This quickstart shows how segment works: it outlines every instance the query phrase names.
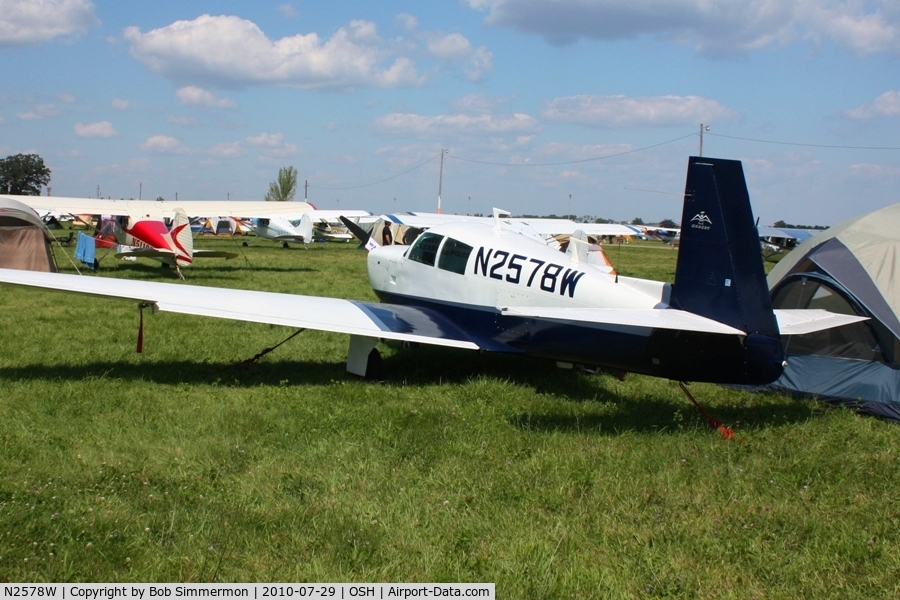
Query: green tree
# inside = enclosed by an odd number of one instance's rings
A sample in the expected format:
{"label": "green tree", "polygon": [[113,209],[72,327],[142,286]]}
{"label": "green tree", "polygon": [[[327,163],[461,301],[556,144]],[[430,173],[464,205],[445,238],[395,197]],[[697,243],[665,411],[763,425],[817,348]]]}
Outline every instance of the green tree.
{"label": "green tree", "polygon": [[663,219],[659,224],[660,227],[673,229],[677,228],[677,225],[673,220],[669,219]]}
{"label": "green tree", "polygon": [[45,166],[42,158],[35,154],[17,154],[0,160],[0,192],[9,194],[37,196],[41,194],[41,189],[49,183],[51,178],[51,170]]}
{"label": "green tree", "polygon": [[279,171],[277,180],[270,183],[269,190],[265,197],[265,201],[284,201],[288,202],[293,200],[297,187],[297,169],[292,167],[282,167]]}
{"label": "green tree", "polygon": [[644,225],[644,221],[639,217],[635,217],[631,222],[632,225]]}

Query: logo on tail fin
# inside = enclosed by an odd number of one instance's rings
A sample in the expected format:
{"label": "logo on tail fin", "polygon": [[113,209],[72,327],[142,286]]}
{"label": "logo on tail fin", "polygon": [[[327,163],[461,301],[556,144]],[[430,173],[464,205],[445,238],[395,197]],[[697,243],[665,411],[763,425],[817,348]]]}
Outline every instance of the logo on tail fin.
{"label": "logo on tail fin", "polygon": [[701,211],[691,219],[691,227],[695,229],[709,230],[713,224],[711,220],[708,216],[705,211]]}

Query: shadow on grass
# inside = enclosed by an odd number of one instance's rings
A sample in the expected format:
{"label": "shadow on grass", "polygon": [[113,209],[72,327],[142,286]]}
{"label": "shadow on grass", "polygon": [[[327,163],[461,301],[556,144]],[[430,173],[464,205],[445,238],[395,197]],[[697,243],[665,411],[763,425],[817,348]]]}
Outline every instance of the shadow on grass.
{"label": "shadow on grass", "polygon": [[[273,266],[248,265],[246,261],[238,259],[233,259],[231,264],[224,264],[218,265],[214,268],[203,268],[195,269],[187,268],[183,270],[187,281],[196,277],[211,278],[250,271],[279,273],[318,272],[320,270],[306,266],[277,267]],[[170,275],[173,280],[177,280],[176,269],[147,263],[125,261],[111,262],[104,261],[101,265],[101,270],[104,275],[116,273],[142,275],[147,275],[163,277]],[[241,261],[237,264],[233,261]]]}
{"label": "shadow on grass", "polygon": [[[575,370],[558,369],[552,361],[510,355],[488,354],[429,347],[396,351],[383,360],[384,378],[369,385],[418,386],[464,385],[480,378],[499,380],[508,384],[533,389],[536,397],[544,395],[556,402],[598,404],[574,416],[569,408],[553,409],[553,403],[539,403],[507,418],[510,424],[522,430],[565,432],[595,431],[604,433],[641,432],[675,432],[685,428],[706,428],[706,422],[677,387],[649,377],[633,376],[621,384],[611,377],[600,377]],[[107,361],[47,366],[34,365],[0,369],[0,378],[9,380],[40,379],[53,381],[80,380],[91,378],[142,381],[164,384],[180,383],[250,388],[262,385],[326,385],[357,378],[346,373],[344,361],[309,362],[264,360],[247,366],[241,363],[177,361],[131,363]],[[776,394],[741,395],[714,385],[705,392],[720,390],[724,400],[716,400],[706,410],[728,427],[755,429],[804,422],[816,416],[818,404],[791,400]]]}

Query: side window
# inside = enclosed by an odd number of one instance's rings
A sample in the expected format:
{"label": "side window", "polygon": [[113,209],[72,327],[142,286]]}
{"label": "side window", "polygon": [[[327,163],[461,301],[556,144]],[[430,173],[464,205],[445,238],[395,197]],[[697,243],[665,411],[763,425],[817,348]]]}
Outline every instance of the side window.
{"label": "side window", "polygon": [[441,235],[426,232],[422,234],[411,248],[408,255],[409,260],[422,263],[430,266],[434,266],[438,249],[443,238]]}
{"label": "side window", "polygon": [[438,264],[438,268],[460,274],[464,274],[470,253],[474,249],[468,245],[451,238],[448,238],[441,250],[441,252]]}

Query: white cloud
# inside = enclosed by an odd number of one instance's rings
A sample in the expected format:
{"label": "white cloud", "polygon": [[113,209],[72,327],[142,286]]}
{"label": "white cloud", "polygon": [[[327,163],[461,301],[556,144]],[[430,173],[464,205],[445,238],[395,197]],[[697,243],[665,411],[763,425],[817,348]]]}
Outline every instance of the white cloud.
{"label": "white cloud", "polygon": [[248,151],[238,142],[226,142],[215,145],[209,150],[209,154],[212,156],[224,158],[236,158],[244,155]]}
{"label": "white cloud", "polygon": [[654,97],[629,97],[622,95],[601,96],[585,95],[579,95],[554,99],[546,105],[541,114],[547,119],[554,121],[609,128],[645,126],[665,126],[727,121],[737,118],[737,113],[712,100],[696,96],[680,96],[670,95]]}
{"label": "white cloud", "polygon": [[271,157],[282,156],[290,156],[298,153],[298,148],[295,144],[285,141],[282,133],[277,133],[271,134],[267,132],[261,132],[260,134],[246,138],[247,143],[255,147],[259,148],[263,155]]}
{"label": "white cloud", "polygon": [[420,85],[424,81],[409,58],[391,57],[374,24],[366,21],[355,21],[337,30],[331,38],[323,41],[316,33],[300,34],[272,41],[253,22],[233,16],[203,15],[191,21],[177,21],[168,26],[143,33],[136,27],[126,28],[122,35],[130,44],[130,53],[154,72],[176,81],[190,81],[225,87],[242,87],[250,85],[283,85],[314,89],[348,89],[359,86],[387,88]]}
{"label": "white cloud", "polygon": [[109,121],[100,121],[85,125],[79,122],[74,127],[75,136],[82,138],[110,138],[118,135],[117,131]]}
{"label": "white cloud", "polygon": [[261,132],[260,134],[253,136],[247,138],[247,142],[255,146],[261,146],[273,148],[281,146],[284,144],[283,134],[279,133],[271,134],[267,132]]}
{"label": "white cloud", "polygon": [[446,59],[457,59],[469,56],[473,51],[471,43],[465,37],[458,33],[444,34],[437,32],[428,36],[427,45],[428,51],[433,55],[439,58]]}
{"label": "white cloud", "polygon": [[194,106],[205,108],[232,108],[237,105],[233,100],[216,95],[202,88],[195,86],[187,86],[177,90],[176,95],[183,105]]}
{"label": "white cloud", "polygon": [[508,134],[518,134],[539,130],[539,123],[532,116],[522,113],[495,116],[487,114],[473,115],[460,114],[431,116],[405,113],[395,113],[382,116],[375,120],[374,127],[380,131],[403,135],[428,136],[457,136],[471,134],[485,135]]}
{"label": "white cloud", "polygon": [[706,0],[558,0],[551,2],[540,0],[466,0],[472,8],[488,12],[485,22],[541,36],[555,44],[571,43],[580,38],[603,40],[633,39],[643,36],[651,36],[688,45],[700,53],[710,55],[738,54],[804,39],[820,42],[828,40],[859,55],[900,51],[900,14],[894,0],[725,0],[714,2]]}
{"label": "white cloud", "polygon": [[847,110],[844,114],[848,117],[855,120],[869,120],[881,118],[895,118],[900,117],[900,92],[893,90],[884,93],[879,96],[872,102],[853,109]]}
{"label": "white cloud", "polygon": [[475,82],[481,81],[487,72],[491,71],[493,67],[493,54],[485,45],[475,48],[467,38],[458,32],[450,33],[445,33],[439,30],[418,32],[418,22],[412,15],[402,14],[397,16],[397,24],[409,34],[410,38],[408,42],[413,48],[418,44],[423,44],[425,53],[443,63],[450,66],[461,66],[463,73],[468,80]]}
{"label": "white cloud", "polygon": [[187,154],[192,152],[190,149],[184,146],[175,138],[163,135],[156,135],[149,138],[141,144],[141,149],[151,152],[162,154]]}
{"label": "white cloud", "polygon": [[17,117],[23,120],[38,120],[59,115],[61,111],[54,104],[34,104],[29,111],[17,113]]}
{"label": "white cloud", "polygon": [[114,98],[111,103],[112,108],[115,110],[122,111],[128,110],[132,107],[130,103],[127,99]]}
{"label": "white cloud", "polygon": [[0,45],[39,44],[61,37],[74,37],[85,34],[91,27],[98,25],[99,21],[95,15],[95,5],[89,0],[0,0]]}

